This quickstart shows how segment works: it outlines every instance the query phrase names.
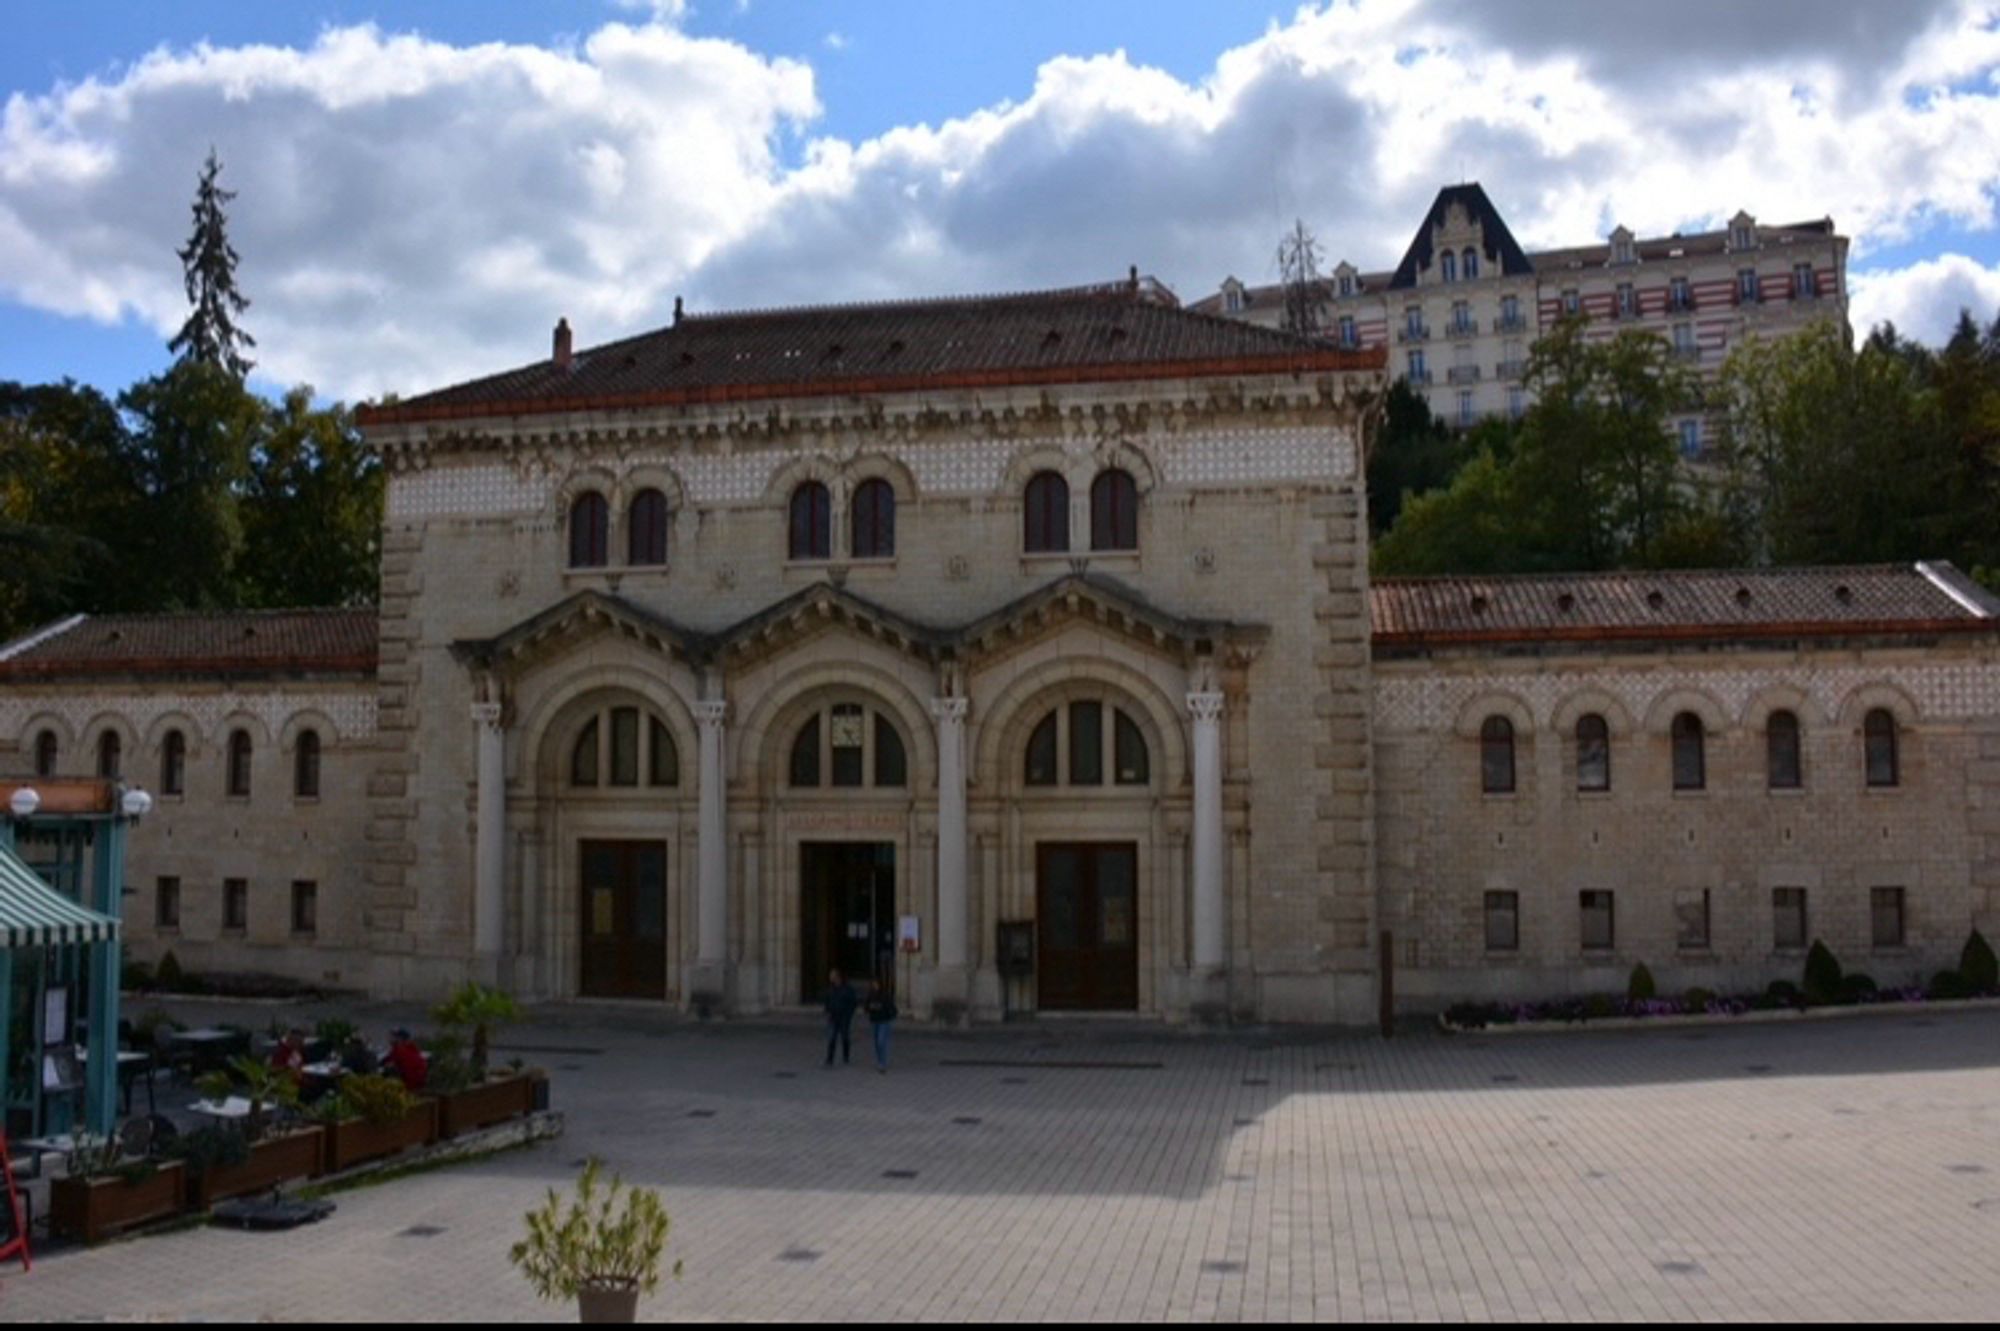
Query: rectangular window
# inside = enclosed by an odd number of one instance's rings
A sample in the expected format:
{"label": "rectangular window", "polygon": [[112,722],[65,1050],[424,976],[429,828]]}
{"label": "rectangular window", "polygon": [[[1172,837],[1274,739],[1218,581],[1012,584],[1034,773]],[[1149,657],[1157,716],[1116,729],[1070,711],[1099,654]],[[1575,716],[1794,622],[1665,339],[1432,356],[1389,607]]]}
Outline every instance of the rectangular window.
{"label": "rectangular window", "polygon": [[1871,889],[1872,945],[1879,948],[1903,947],[1906,938],[1905,889],[1898,887],[1876,887]]}
{"label": "rectangular window", "polygon": [[1803,950],[1807,944],[1808,929],[1806,888],[1775,888],[1773,892],[1773,947],[1779,950]]}
{"label": "rectangular window", "polygon": [[611,715],[611,762],[610,785],[630,787],[638,785],[639,767],[639,714],[637,708],[624,707],[613,709]]}
{"label": "rectangular window", "polygon": [[1758,301],[1760,289],[1758,273],[1753,269],[1742,269],[1738,275],[1738,294],[1740,302],[1751,303]]}
{"label": "rectangular window", "polygon": [[1689,281],[1684,277],[1675,277],[1670,280],[1669,289],[1669,305],[1671,309],[1678,311],[1693,309],[1693,303]]}
{"label": "rectangular window", "polygon": [[1475,395],[1469,390],[1461,390],[1458,394],[1458,423],[1462,426],[1469,426],[1474,423],[1475,417],[1473,401]]}
{"label": "rectangular window", "polygon": [[1069,705],[1069,780],[1072,785],[1103,785],[1102,703],[1094,701],[1077,701]]}
{"label": "rectangular window", "polygon": [[1358,340],[1354,316],[1344,315],[1339,318],[1339,338],[1342,346],[1353,347],[1358,345]]}
{"label": "rectangular window", "polygon": [[1423,328],[1421,308],[1416,306],[1406,307],[1406,334],[1412,338],[1423,337]]}
{"label": "rectangular window", "polygon": [[1637,303],[1634,288],[1631,283],[1619,283],[1617,289],[1617,305],[1620,316],[1629,318],[1637,315]]}
{"label": "rectangular window", "polygon": [[1814,271],[1811,263],[1801,263],[1794,266],[1793,281],[1793,294],[1796,299],[1808,299],[1817,296],[1817,291]]}
{"label": "rectangular window", "polygon": [[248,888],[247,880],[239,878],[224,879],[223,888],[223,929],[227,932],[244,932],[247,928]]}
{"label": "rectangular window", "polygon": [[1518,893],[1511,891],[1489,891],[1484,894],[1484,920],[1485,946],[1488,951],[1517,951],[1519,946]]}
{"label": "rectangular window", "polygon": [[857,787],[863,785],[864,749],[864,709],[858,704],[837,704],[830,710],[829,749],[831,757],[831,785],[838,787]]}
{"label": "rectangular window", "polygon": [[178,929],[180,924],[180,878],[163,875],[156,880],[156,895],[155,928],[165,930]]}
{"label": "rectangular window", "polygon": [[1580,299],[1578,291],[1572,288],[1563,290],[1561,298],[1563,312],[1567,315],[1576,315],[1580,309]]}
{"label": "rectangular window", "polygon": [[317,889],[315,881],[295,880],[291,886],[291,928],[294,935],[310,936],[316,934],[317,909],[316,905]]}
{"label": "rectangular window", "polygon": [[1580,895],[1580,927],[1582,948],[1589,950],[1609,950],[1615,946],[1614,895],[1612,891],[1582,891]]}
{"label": "rectangular window", "polygon": [[1422,349],[1407,352],[1408,376],[1411,381],[1420,383],[1429,381],[1425,355]]}
{"label": "rectangular window", "polygon": [[1451,329],[1454,334],[1463,335],[1471,331],[1472,323],[1468,303],[1464,301],[1454,301],[1451,310]]}
{"label": "rectangular window", "polygon": [[1710,893],[1707,889],[1676,892],[1675,900],[1675,915],[1677,927],[1677,946],[1684,950],[1707,950],[1710,946]]}
{"label": "rectangular window", "polygon": [[1694,351],[1696,345],[1692,331],[1692,326],[1687,323],[1676,323],[1674,327],[1674,344],[1676,351],[1685,356]]}
{"label": "rectangular window", "polygon": [[1684,420],[1678,423],[1679,448],[1682,458],[1690,460],[1698,458],[1701,452],[1700,423],[1695,420]]}
{"label": "rectangular window", "polygon": [[1525,408],[1525,401],[1524,390],[1519,387],[1509,387],[1508,392],[1508,414],[1511,420],[1519,420],[1523,416]]}
{"label": "rectangular window", "polygon": [[1501,299],[1501,323],[1504,328],[1518,327],[1520,321],[1519,303],[1517,296],[1507,295]]}

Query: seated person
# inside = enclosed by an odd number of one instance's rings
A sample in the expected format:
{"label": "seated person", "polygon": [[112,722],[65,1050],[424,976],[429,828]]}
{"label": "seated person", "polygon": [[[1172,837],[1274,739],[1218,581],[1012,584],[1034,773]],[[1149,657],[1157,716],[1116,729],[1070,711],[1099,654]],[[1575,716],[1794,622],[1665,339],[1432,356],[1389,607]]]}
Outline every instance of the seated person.
{"label": "seated person", "polygon": [[339,1054],[340,1063],[345,1071],[352,1074],[372,1074],[378,1071],[379,1062],[364,1040],[358,1033],[349,1037]]}
{"label": "seated person", "polygon": [[384,1060],[384,1072],[399,1076],[408,1090],[414,1092],[422,1090],[427,1078],[427,1062],[408,1030],[399,1028],[392,1032],[390,1049]]}
{"label": "seated person", "polygon": [[295,1085],[302,1083],[303,1075],[305,1038],[303,1032],[295,1028],[287,1032],[272,1051],[269,1060],[270,1066],[275,1070],[286,1072]]}

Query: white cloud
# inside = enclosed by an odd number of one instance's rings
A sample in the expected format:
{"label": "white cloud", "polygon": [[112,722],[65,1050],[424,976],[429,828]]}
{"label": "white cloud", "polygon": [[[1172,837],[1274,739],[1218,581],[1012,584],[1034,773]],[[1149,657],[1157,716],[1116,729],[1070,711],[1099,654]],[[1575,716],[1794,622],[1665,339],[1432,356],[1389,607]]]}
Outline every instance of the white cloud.
{"label": "white cloud", "polygon": [[831,31],[824,36],[823,43],[829,49],[836,51],[846,50],[850,45],[850,38],[838,31]]}
{"label": "white cloud", "polygon": [[[231,218],[264,371],[345,394],[419,390],[545,354],[548,326],[567,314],[584,345],[663,322],[677,292],[695,309],[1010,288],[1113,277],[1133,262],[1197,297],[1227,274],[1269,280],[1277,238],[1296,215],[1315,228],[1330,259],[1392,265],[1440,184],[1480,179],[1528,246],[1580,243],[1622,221],[1645,233],[1717,223],[1741,206],[1772,222],[1833,215],[1865,270],[1869,250],[1937,227],[1992,228],[2000,171],[2000,26],[1968,0],[1882,10],[1871,0],[1743,6],[1708,0],[1692,29],[1579,19],[1574,5],[1528,4],[1504,27],[1462,0],[1357,0],[1298,13],[1188,82],[1116,54],[1051,58],[1021,98],[856,142],[802,138],[819,114],[810,67],[660,24],[608,24],[570,48],[450,45],[365,27],[330,30],[304,51],[257,47],[162,51],[104,78],[9,100],[0,116],[0,294],[44,308],[106,319],[132,315],[169,334],[184,316],[176,261],[196,167],[213,142],[240,197]],[[1855,306],[1919,288],[1904,278],[1855,276]]]}
{"label": "white cloud", "polygon": [[2000,314],[2000,266],[1989,266],[1962,254],[1948,253],[1898,269],[1850,272],[1850,318],[1858,336],[1885,322],[1892,322],[1902,336],[1932,345],[1940,345],[1950,336],[1962,310],[1968,310],[1982,329],[1989,327]]}

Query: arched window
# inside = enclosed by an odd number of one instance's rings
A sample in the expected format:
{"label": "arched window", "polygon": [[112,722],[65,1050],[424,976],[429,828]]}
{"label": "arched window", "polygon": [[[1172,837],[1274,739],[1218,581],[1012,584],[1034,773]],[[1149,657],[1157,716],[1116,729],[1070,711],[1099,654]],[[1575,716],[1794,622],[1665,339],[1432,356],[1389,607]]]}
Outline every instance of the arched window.
{"label": "arched window", "polygon": [[122,738],[115,730],[106,730],[100,734],[97,746],[97,776],[107,780],[118,780],[121,774],[122,756]]}
{"label": "arched window", "polygon": [[1484,793],[1512,793],[1515,789],[1514,727],[1506,717],[1496,715],[1487,717],[1481,727],[1480,737],[1482,789]]}
{"label": "arched window", "polygon": [[655,787],[673,787],[678,785],[678,754],[677,747],[667,726],[657,717],[649,717],[649,743],[648,784]]}
{"label": "arched window", "polygon": [[252,754],[252,741],[248,730],[238,729],[231,732],[227,745],[226,778],[226,792],[228,796],[246,798],[251,794]]}
{"label": "arched window", "polygon": [[641,491],[633,498],[628,513],[628,564],[635,567],[664,565],[667,561],[668,511],[666,496],[658,489],[649,488]]}
{"label": "arched window", "polygon": [[1093,482],[1091,489],[1091,549],[1096,550],[1136,550],[1138,545],[1136,483],[1124,470],[1112,469],[1100,473]]}
{"label": "arched window", "polygon": [[865,481],[855,490],[851,505],[851,555],[855,558],[888,558],[894,556],[895,514],[895,495],[888,481],[877,478]]}
{"label": "arched window", "polygon": [[316,730],[307,729],[301,732],[297,740],[294,755],[294,798],[318,798],[320,792],[321,742]]}
{"label": "arched window", "polygon": [[1608,791],[1611,787],[1611,764],[1608,725],[1603,716],[1592,712],[1579,718],[1575,728],[1577,751],[1577,788],[1582,791]]}
{"label": "arched window", "polygon": [[571,785],[579,787],[596,787],[599,783],[599,721],[594,717],[583,726],[573,747],[571,757]]}
{"label": "arched window", "polygon": [[1440,254],[1440,264],[1441,280],[1447,282],[1456,281],[1456,261],[1454,253],[1448,250]]}
{"label": "arched window", "polygon": [[595,492],[584,492],[573,501],[569,517],[569,563],[572,568],[593,568],[606,566],[608,559],[608,506],[604,496]]}
{"label": "arched window", "polygon": [[568,783],[574,788],[630,790],[642,787],[670,787],[678,785],[678,751],[670,730],[658,716],[631,704],[605,707],[588,717],[577,733],[569,757]]}
{"label": "arched window", "polygon": [[166,795],[180,795],[184,794],[186,755],[186,740],[182,731],[175,729],[167,732],[162,747],[160,781],[161,792]]}
{"label": "arched window", "polygon": [[826,485],[816,481],[807,481],[796,487],[791,497],[789,511],[788,558],[795,560],[821,560],[830,558],[830,497]]}
{"label": "arched window", "polygon": [[1681,712],[1675,716],[1671,724],[1672,758],[1672,782],[1674,790],[1701,790],[1705,788],[1705,737],[1702,720],[1692,712]]}
{"label": "arched window", "polygon": [[1024,549],[1028,552],[1062,552],[1069,550],[1069,494],[1066,481],[1060,474],[1050,471],[1036,473],[1028,482],[1024,497]]}
{"label": "arched window", "polygon": [[1468,281],[1477,279],[1479,272],[1479,264],[1477,251],[1473,248],[1469,247],[1462,252],[1462,265],[1461,270],[1463,279]]}
{"label": "arched window", "polygon": [[1869,710],[1864,719],[1864,739],[1866,784],[1871,787],[1892,787],[1899,784],[1898,740],[1896,720],[1888,709],[1877,708]]}
{"label": "arched window", "polygon": [[37,736],[35,744],[35,775],[42,777],[50,777],[56,774],[59,752],[59,739],[53,730],[42,730]]}
{"label": "arched window", "polygon": [[794,788],[835,787],[903,787],[908,781],[906,749],[899,732],[886,713],[857,702],[838,702],[809,716],[796,732],[789,759],[789,782]]}
{"label": "arched window", "polygon": [[[1150,760],[1148,746],[1141,727],[1124,710],[1099,699],[1079,699],[1050,711],[1031,731],[1024,754],[1023,782],[1029,786],[1101,787],[1106,785],[1143,786],[1150,783]],[[1111,717],[1110,761],[1107,765],[1105,721],[1107,711]]]}
{"label": "arched window", "polygon": [[1766,721],[1767,785],[1769,789],[1796,789],[1802,785],[1802,770],[1799,720],[1789,709],[1771,712]]}

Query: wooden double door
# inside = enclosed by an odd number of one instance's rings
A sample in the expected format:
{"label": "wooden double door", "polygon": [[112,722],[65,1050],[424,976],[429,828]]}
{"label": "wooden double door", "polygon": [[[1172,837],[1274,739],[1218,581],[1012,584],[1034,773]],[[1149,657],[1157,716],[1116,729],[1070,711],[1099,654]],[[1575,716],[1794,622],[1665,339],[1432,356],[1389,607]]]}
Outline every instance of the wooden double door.
{"label": "wooden double door", "polygon": [[666,998],[667,994],[667,939],[666,844],[662,841],[586,841],[580,843],[579,901],[581,937],[580,994],[587,997]]}
{"label": "wooden double door", "polygon": [[895,845],[887,842],[809,842],[800,844],[801,970],[801,1002],[817,1003],[826,990],[830,971],[836,968],[861,992],[871,977],[893,978],[896,954]]}
{"label": "wooden double door", "polygon": [[1037,844],[1037,949],[1038,1005],[1049,1010],[1132,1010],[1138,1007],[1137,860],[1135,843],[1044,842]]}

